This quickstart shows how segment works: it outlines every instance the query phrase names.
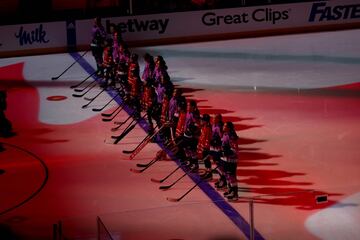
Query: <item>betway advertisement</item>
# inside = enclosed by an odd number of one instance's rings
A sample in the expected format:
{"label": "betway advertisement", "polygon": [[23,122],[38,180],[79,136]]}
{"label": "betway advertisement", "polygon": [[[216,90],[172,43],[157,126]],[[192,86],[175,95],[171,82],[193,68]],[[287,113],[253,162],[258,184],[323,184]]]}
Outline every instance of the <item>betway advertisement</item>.
{"label": "betway advertisement", "polygon": [[50,23],[44,23],[28,24],[18,25],[4,26],[0,26],[0,54],[4,52],[18,51],[21,55],[21,51],[36,49],[49,49],[53,48],[66,47],[66,26],[65,22],[54,22]]}
{"label": "betway advertisement", "polygon": [[[325,1],[309,3],[292,4],[270,5],[253,7],[187,12],[164,14],[122,17],[103,19],[104,26],[108,29],[111,23],[117,25],[125,40],[130,42],[135,41],[157,40],[169,38],[175,38],[192,37],[224,34],[252,32],[266,30],[292,29],[316,26],[340,24],[353,23],[360,22],[360,5],[359,1],[353,0],[346,0],[342,1]],[[90,34],[92,25],[92,20],[77,21],[77,35],[78,45],[82,45],[89,44],[91,38]]]}
{"label": "betway advertisement", "polygon": [[[284,33],[289,30],[302,32],[308,27],[320,27],[328,25],[351,24],[357,23],[360,27],[360,0],[333,0],[331,1],[323,1],[292,4],[270,5],[252,7],[199,11],[161,14],[107,18],[103,19],[103,23],[108,31],[111,23],[116,24],[126,42],[149,41],[155,42],[159,40],[175,39],[181,42],[182,37],[188,39],[200,37],[206,40],[206,36],[221,36],[225,34],[242,33],[242,34],[263,32],[265,30],[275,31],[280,30]],[[61,22],[30,24],[6,26],[0,26],[0,56],[17,55],[50,51],[64,51],[65,48],[72,49],[76,46],[89,46],[91,39],[91,30],[93,23],[92,19],[84,20]]]}

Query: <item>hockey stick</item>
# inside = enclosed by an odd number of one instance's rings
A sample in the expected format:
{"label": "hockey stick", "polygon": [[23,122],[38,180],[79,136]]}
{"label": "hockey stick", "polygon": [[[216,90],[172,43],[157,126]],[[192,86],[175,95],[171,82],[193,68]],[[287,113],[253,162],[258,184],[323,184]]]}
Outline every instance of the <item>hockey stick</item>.
{"label": "hockey stick", "polygon": [[58,79],[66,72],[74,65],[82,58],[86,55],[88,51],[86,51],[78,58],[67,68],[59,75],[55,77],[50,78],[53,80],[57,80]]}
{"label": "hockey stick", "polygon": [[122,106],[119,111],[111,117],[109,118],[103,118],[102,121],[104,122],[108,122],[112,121],[122,110]]}
{"label": "hockey stick", "polygon": [[82,97],[89,92],[90,92],[90,90],[96,86],[97,86],[97,83],[95,82],[92,83],[96,83],[88,89],[88,90],[81,94],[72,94],[73,97]]}
{"label": "hockey stick", "polygon": [[162,190],[167,190],[171,188],[173,186],[183,178],[187,175],[189,174],[186,172],[184,174],[171,184],[169,185],[160,186],[159,189]]}
{"label": "hockey stick", "polygon": [[[163,190],[167,190],[171,188],[173,186],[179,181],[183,178],[190,173],[191,173],[191,170],[187,171],[185,171],[185,173],[175,181],[172,184],[168,185],[160,186],[159,189]],[[162,180],[164,181],[175,172],[180,168],[184,166],[180,164],[176,169],[163,179],[157,181],[155,178],[153,182],[158,182]]]}
{"label": "hockey stick", "polygon": [[[90,99],[88,103],[82,106],[82,108],[86,108],[99,96],[106,90],[104,89],[102,90],[94,97]],[[86,98],[85,98],[86,100],[88,99]]]}
{"label": "hockey stick", "polygon": [[162,179],[158,180],[158,179],[151,178],[151,180],[152,182],[161,183],[163,182],[176,172],[177,170],[181,168],[181,165],[179,165],[179,166],[166,176]]}
{"label": "hockey stick", "polygon": [[131,154],[130,156],[130,160],[131,160],[146,146],[151,140],[152,139],[158,134],[166,127],[170,124],[166,123],[159,128],[152,134],[147,136],[135,149]]}
{"label": "hockey stick", "polygon": [[[114,142],[114,144],[116,144],[124,138],[130,131],[134,129],[137,123],[134,118],[132,121],[119,136],[112,136],[113,139],[117,139]],[[135,121],[135,122],[133,125],[132,123]]]}
{"label": "hockey stick", "polygon": [[94,71],[94,72],[84,79],[84,80],[77,84],[72,86],[69,87],[71,88],[76,88],[83,84],[85,82],[91,77],[99,71]]}
{"label": "hockey stick", "polygon": [[75,88],[74,91],[77,92],[83,92],[85,90],[95,82],[97,81],[95,79],[93,80],[88,84],[84,87],[80,89]]}
{"label": "hockey stick", "polygon": [[122,107],[122,104],[118,106],[113,112],[109,113],[102,113],[100,114],[104,117],[111,117],[118,109]]}
{"label": "hockey stick", "polygon": [[141,169],[136,169],[132,168],[129,170],[135,173],[141,173],[143,172],[155,163],[160,160],[161,160],[161,155],[163,150],[160,150],[157,154],[155,158],[153,159],[147,164],[146,165],[145,167]]}
{"label": "hockey stick", "polygon": [[[158,133],[159,133],[159,132],[161,128],[157,129],[159,127],[156,125],[155,129],[153,130],[158,129],[155,132],[147,134],[143,140],[132,150],[123,150],[123,153],[126,154],[132,154],[138,150],[139,148],[143,148],[142,144],[143,145],[144,144],[146,145],[151,139],[152,138]],[[130,155],[130,159],[132,159],[131,157]]]}
{"label": "hockey stick", "polygon": [[96,96],[89,98],[91,97],[84,97],[84,100],[91,101],[95,100],[100,94],[101,96],[101,92],[102,93],[107,89],[102,89]]}
{"label": "hockey stick", "polygon": [[[113,123],[118,124],[118,126],[114,128],[113,128],[110,130],[114,132],[116,131],[124,124],[132,117],[135,115],[135,111],[131,114],[130,114],[126,120],[122,122],[115,122]],[[118,136],[112,136],[113,139],[115,139],[119,137],[120,135]],[[132,123],[134,122],[134,118],[129,125],[125,129],[129,127],[131,124]],[[147,115],[146,113],[143,117],[139,117],[141,118],[145,118]]]}
{"label": "hockey stick", "polygon": [[119,125],[118,126],[111,129],[111,131],[115,132],[116,131],[124,124],[133,116],[131,115],[129,115],[129,116],[125,121],[121,122],[116,122],[114,123]]}
{"label": "hockey stick", "polygon": [[146,167],[150,164],[152,163],[150,162],[154,161],[152,159],[149,163],[145,164],[139,164],[141,163],[136,164],[137,167],[142,168]]}
{"label": "hockey stick", "polygon": [[118,121],[114,122],[114,124],[121,125],[125,123],[126,123],[126,122],[129,118],[133,116],[133,114],[132,114],[130,115],[129,115],[128,119],[125,119],[127,120],[120,122],[122,121]]}
{"label": "hockey stick", "polygon": [[[125,129],[119,136],[111,136],[111,138],[116,139],[114,143],[115,144],[116,144],[120,141],[133,129],[134,129],[138,122],[137,123],[137,118],[133,118],[133,119],[130,123]],[[146,113],[142,118],[140,115],[139,119],[144,118],[148,115]],[[135,122],[132,126],[131,124],[135,121]]]}
{"label": "hockey stick", "polygon": [[146,167],[151,164],[154,160],[153,158],[151,161],[145,164],[139,164],[141,163],[136,164],[137,167],[142,168]]}
{"label": "hockey stick", "polygon": [[100,108],[93,108],[92,111],[98,112],[103,110],[116,98],[119,94],[118,92],[111,100],[102,107]]}
{"label": "hockey stick", "polygon": [[143,172],[155,163],[161,159],[159,158],[158,158],[153,161],[147,166],[141,169],[136,169],[132,168],[129,170],[135,173],[141,173]]}
{"label": "hockey stick", "polygon": [[152,134],[147,134],[143,140],[132,150],[123,150],[122,152],[125,154],[131,154],[137,150],[143,143],[149,139]]}
{"label": "hockey stick", "polygon": [[[167,197],[167,200],[173,202],[178,202],[180,201],[187,195],[196,187],[202,182],[205,180],[201,178],[200,179],[200,180],[196,182],[197,183],[181,196],[179,198],[175,198]],[[214,170],[218,168],[216,166],[216,168]]]}
{"label": "hockey stick", "polygon": [[[170,150],[174,155],[177,150],[178,150],[178,146],[174,145],[176,146],[173,146]],[[138,167],[145,167],[151,163],[151,161],[145,164],[137,164]],[[182,140],[179,142],[180,143]]]}
{"label": "hockey stick", "polygon": [[[125,129],[119,136],[111,136],[111,138],[116,139],[114,142],[114,144],[116,144],[124,138],[130,131],[134,129],[138,122],[137,123],[137,118],[135,117]],[[144,118],[148,115],[146,113],[142,118],[140,115],[139,119]],[[131,116],[135,114],[134,112]]]}
{"label": "hockey stick", "polygon": [[[91,98],[85,97],[83,98],[88,101],[92,101],[99,96],[97,94],[96,96]],[[106,88],[104,88],[101,92],[107,91],[106,90]],[[99,94],[100,96],[100,93]],[[105,115],[105,117],[106,117],[106,116]],[[109,117],[110,117],[110,116],[109,115]]]}

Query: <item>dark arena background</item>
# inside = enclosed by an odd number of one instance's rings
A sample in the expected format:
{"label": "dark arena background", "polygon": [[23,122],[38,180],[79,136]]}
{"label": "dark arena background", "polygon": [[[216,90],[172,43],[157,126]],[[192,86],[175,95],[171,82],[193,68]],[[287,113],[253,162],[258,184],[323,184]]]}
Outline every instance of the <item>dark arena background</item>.
{"label": "dark arena background", "polygon": [[[0,7],[0,240],[43,240],[109,240],[175,240],[314,239],[351,240],[360,239],[360,147],[360,0],[332,1],[260,0],[223,1],[215,0],[170,1],[120,0],[44,0],[38,1],[2,0]],[[155,71],[149,63],[147,53],[155,58]],[[225,125],[216,125],[215,118],[220,115]],[[173,97],[174,92],[182,92],[182,97]],[[95,17],[100,17],[95,27]],[[206,135],[206,125],[211,133]]]}

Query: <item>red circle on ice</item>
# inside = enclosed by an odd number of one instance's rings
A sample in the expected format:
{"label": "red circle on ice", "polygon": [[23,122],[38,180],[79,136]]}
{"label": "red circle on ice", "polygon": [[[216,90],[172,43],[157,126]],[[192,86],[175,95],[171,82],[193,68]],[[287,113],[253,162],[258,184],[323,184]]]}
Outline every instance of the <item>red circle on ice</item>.
{"label": "red circle on ice", "polygon": [[67,99],[67,97],[65,96],[51,96],[47,97],[47,100],[52,101],[61,101]]}

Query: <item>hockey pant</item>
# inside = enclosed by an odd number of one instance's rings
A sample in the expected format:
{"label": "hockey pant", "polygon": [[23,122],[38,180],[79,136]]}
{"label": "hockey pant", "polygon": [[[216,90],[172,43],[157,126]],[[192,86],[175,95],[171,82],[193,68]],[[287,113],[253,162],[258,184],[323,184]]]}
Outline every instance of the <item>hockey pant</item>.
{"label": "hockey pant", "polygon": [[97,66],[97,70],[102,73],[103,73],[103,69],[102,65],[103,61],[103,48],[100,46],[91,46],[91,51],[93,56],[94,56]]}

